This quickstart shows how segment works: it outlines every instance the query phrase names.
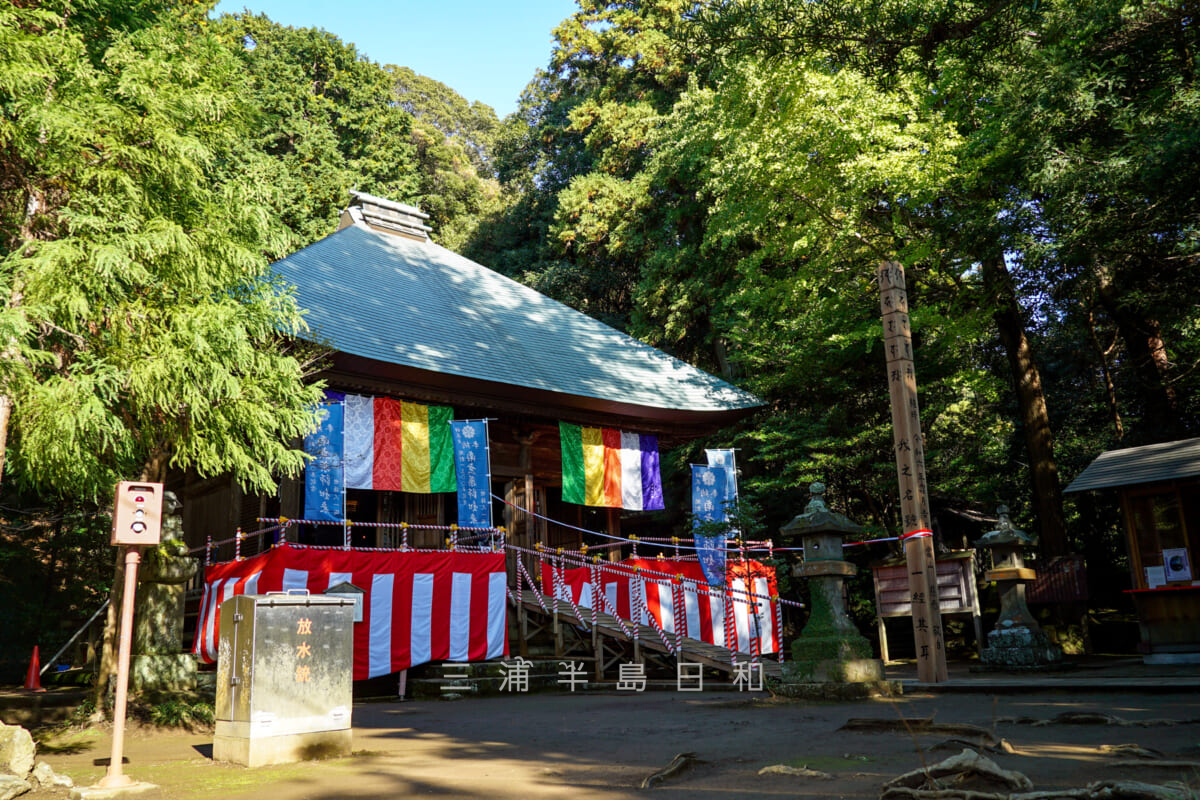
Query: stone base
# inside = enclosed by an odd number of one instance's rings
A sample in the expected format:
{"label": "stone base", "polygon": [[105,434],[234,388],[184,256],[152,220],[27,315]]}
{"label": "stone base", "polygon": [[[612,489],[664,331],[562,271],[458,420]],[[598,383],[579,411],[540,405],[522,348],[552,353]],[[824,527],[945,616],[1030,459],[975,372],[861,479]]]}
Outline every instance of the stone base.
{"label": "stone base", "polygon": [[782,683],[875,683],[884,681],[883,663],[877,659],[831,659],[819,661],[799,661],[787,662],[782,665]]}
{"label": "stone base", "polygon": [[1074,672],[1078,667],[1076,664],[1064,661],[1031,665],[992,664],[986,663],[973,664],[969,666],[968,671],[973,674],[995,674],[1000,673],[1009,674],[1048,673]]}
{"label": "stone base", "polygon": [[791,653],[793,662],[802,663],[816,663],[828,661],[872,660],[872,649],[868,640],[856,631],[846,632],[837,631],[824,635],[812,635],[807,628],[792,644]]}
{"label": "stone base", "polygon": [[995,668],[1030,667],[1042,667],[1061,662],[1063,658],[1063,652],[1059,646],[1052,643],[1040,629],[1017,625],[1009,627],[999,627],[988,634],[988,647],[982,648],[981,659],[984,665]]}
{"label": "stone base", "polygon": [[118,798],[131,796],[152,797],[160,797],[161,793],[158,785],[132,780],[128,784],[121,786],[107,787],[98,785],[72,788],[69,795],[70,800],[111,800]]}
{"label": "stone base", "polygon": [[197,668],[195,656],[184,653],[155,655],[135,655],[131,658],[129,681],[129,692],[189,692],[195,690],[197,681]]}
{"label": "stone base", "polygon": [[350,754],[352,745],[352,729],[347,729],[250,738],[221,735],[214,736],[213,761],[228,762],[253,767],[335,757]]}
{"label": "stone base", "polygon": [[1200,664],[1200,652],[1157,652],[1146,654],[1143,658],[1143,663],[1149,665]]}
{"label": "stone base", "polygon": [[821,701],[855,701],[879,697],[897,697],[903,695],[903,688],[901,682],[886,680],[850,683],[836,682],[787,682],[770,679],[766,685],[772,696]]}

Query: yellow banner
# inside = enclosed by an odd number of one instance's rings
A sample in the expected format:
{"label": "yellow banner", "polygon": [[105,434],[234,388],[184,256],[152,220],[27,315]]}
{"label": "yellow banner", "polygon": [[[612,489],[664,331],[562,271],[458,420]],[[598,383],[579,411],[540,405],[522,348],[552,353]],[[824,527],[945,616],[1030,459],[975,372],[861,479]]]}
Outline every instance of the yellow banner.
{"label": "yellow banner", "polygon": [[604,488],[603,484],[604,470],[604,447],[602,439],[602,428],[583,427],[581,431],[585,485],[585,504],[592,506],[604,506]]}
{"label": "yellow banner", "polygon": [[401,406],[402,438],[402,461],[401,490],[405,492],[422,493],[430,493],[431,471],[428,406],[402,401]]}

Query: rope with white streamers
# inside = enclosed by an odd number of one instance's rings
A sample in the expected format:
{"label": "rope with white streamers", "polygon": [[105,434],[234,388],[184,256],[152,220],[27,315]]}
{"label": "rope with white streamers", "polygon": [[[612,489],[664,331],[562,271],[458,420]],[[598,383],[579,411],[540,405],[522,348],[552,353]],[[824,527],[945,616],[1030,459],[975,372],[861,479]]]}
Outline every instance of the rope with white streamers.
{"label": "rope with white streamers", "polygon": [[647,580],[645,581],[639,581],[642,598],[642,604],[645,608],[648,621],[650,625],[656,632],[664,645],[672,655],[677,655],[677,650],[670,641],[665,631],[654,616],[650,611],[645,594],[645,584],[653,582],[657,585],[661,582],[654,580]]}
{"label": "rope with white streamers", "polygon": [[526,568],[522,560],[519,558],[515,559],[518,570],[522,576],[529,584],[532,592],[539,605],[544,613],[550,613],[544,600],[543,593],[533,581],[530,577]]}
{"label": "rope with white streamers", "polygon": [[[555,568],[552,562],[552,574],[555,580],[555,592],[556,598],[561,593],[575,614],[580,624],[586,628],[590,634],[591,628],[587,628],[586,617],[578,606],[573,598],[573,592],[567,587],[563,578],[561,567]],[[593,627],[595,622],[593,615]]]}

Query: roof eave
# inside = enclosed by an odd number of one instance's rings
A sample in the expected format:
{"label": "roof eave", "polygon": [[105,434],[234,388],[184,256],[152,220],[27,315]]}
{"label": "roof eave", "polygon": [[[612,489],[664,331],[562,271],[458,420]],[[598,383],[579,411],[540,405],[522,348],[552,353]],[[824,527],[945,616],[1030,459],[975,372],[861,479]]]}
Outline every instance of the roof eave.
{"label": "roof eave", "polygon": [[758,411],[764,404],[718,409],[681,409],[632,404],[609,399],[576,395],[433,371],[338,352],[333,355],[332,365],[319,376],[331,384],[384,394],[395,393],[399,384],[411,399],[446,403],[460,407],[537,416],[583,424],[633,428],[648,433],[661,433],[686,439],[709,435]]}

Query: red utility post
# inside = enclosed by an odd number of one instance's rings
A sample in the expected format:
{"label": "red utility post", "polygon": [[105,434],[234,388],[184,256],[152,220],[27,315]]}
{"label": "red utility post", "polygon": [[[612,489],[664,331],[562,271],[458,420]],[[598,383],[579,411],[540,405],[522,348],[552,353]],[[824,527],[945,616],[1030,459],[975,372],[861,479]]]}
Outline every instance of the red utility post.
{"label": "red utility post", "polygon": [[96,785],[103,788],[131,787],[136,781],[123,774],[123,752],[134,604],[141,547],[160,543],[163,484],[122,481],[118,484],[115,495],[111,544],[125,547],[125,573],[120,624],[117,679],[114,703],[113,732],[111,758],[107,773]]}

